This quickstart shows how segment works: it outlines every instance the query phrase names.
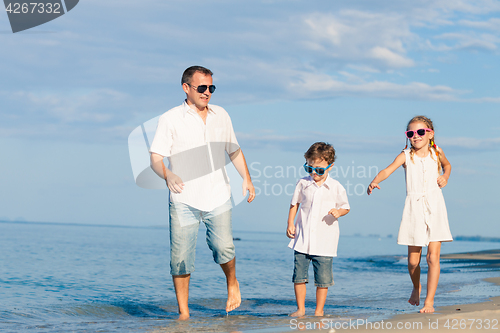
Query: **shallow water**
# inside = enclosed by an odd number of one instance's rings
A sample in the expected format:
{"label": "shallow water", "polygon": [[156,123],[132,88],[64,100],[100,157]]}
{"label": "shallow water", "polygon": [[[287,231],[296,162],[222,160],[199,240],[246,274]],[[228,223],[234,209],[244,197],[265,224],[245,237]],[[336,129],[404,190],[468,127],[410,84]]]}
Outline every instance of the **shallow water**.
{"label": "shallow water", "polygon": [[[219,266],[213,263],[211,254],[206,245],[202,227],[198,238],[196,272],[192,275],[190,293],[191,320],[187,323],[176,323],[177,309],[169,269],[168,228],[133,228],[22,223],[0,223],[0,330],[10,332],[36,331],[41,332],[174,332],[195,331],[212,332],[253,331],[270,332],[290,329],[290,319],[287,315],[296,309],[291,277],[293,266],[293,253],[287,247],[288,241],[284,234],[268,233],[234,232],[241,240],[235,242],[237,254],[237,272],[243,299],[242,306],[227,316],[224,310],[226,293],[224,276]],[[324,313],[331,319],[340,321],[355,318],[382,319],[396,314],[416,311],[406,302],[411,290],[411,285],[406,268],[406,247],[397,245],[394,238],[340,236],[339,257],[334,259],[334,272],[335,286],[330,288]],[[500,296],[500,288],[480,279],[499,275],[497,270],[478,268],[475,264],[443,260],[441,277],[436,300],[437,306],[483,301],[492,296]],[[483,242],[454,242],[443,244],[442,253],[475,251],[499,248],[500,244]],[[315,302],[314,285],[308,285],[307,314],[313,315]],[[425,263],[422,273],[426,273]]]}

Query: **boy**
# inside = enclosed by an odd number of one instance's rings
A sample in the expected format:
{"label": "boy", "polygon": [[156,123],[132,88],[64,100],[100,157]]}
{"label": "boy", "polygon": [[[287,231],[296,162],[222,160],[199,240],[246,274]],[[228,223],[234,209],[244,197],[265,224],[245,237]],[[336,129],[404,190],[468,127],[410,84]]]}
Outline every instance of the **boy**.
{"label": "boy", "polygon": [[[316,305],[315,316],[323,316],[328,287],[334,285],[332,269],[333,257],[337,255],[337,249],[339,234],[338,218],[347,214],[350,209],[345,189],[338,181],[330,178],[328,174],[334,164],[335,158],[335,151],[332,145],[322,142],[316,142],[308,149],[304,156],[306,160],[304,167],[309,176],[299,180],[292,198],[288,219],[287,236],[292,239],[289,244],[290,248],[294,249],[294,269],[293,278],[297,307],[297,311],[289,315],[295,317],[305,316],[306,283],[308,283],[308,273],[309,263],[312,259],[314,270],[314,277],[316,288]],[[294,221],[300,204],[302,204],[295,225]]]}

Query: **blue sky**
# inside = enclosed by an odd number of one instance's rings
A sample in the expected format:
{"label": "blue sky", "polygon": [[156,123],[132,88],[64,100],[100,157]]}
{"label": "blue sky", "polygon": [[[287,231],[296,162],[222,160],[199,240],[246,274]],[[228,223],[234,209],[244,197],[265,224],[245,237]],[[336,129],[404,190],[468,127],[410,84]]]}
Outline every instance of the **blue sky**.
{"label": "blue sky", "polygon": [[135,127],[181,103],[184,97],[179,81],[183,70],[193,64],[211,68],[217,88],[211,102],[223,106],[229,113],[260,194],[253,204],[239,204],[234,210],[234,230],[284,232],[290,198],[285,192],[286,185],[295,183],[299,174],[290,172],[303,164],[303,153],[314,141],[328,141],[337,148],[337,179],[347,187],[351,183],[351,212],[341,220],[341,233],[397,234],[405,197],[404,172],[398,169],[373,196],[359,195],[374,175],[361,171],[381,169],[388,165],[404,146],[404,132],[407,121],[416,114],[428,115],[435,123],[437,144],[443,148],[454,168],[448,185],[444,190],[453,235],[500,236],[498,207],[500,122],[499,56],[500,36],[500,2],[483,0],[389,1],[369,0],[331,1],[157,1],[106,1],[82,0],[70,13],[34,29],[12,35],[6,13],[0,16],[0,145],[2,152],[0,167],[0,220],[14,220],[143,226],[167,224],[167,191],[142,189],[135,185],[128,154],[127,137]]}

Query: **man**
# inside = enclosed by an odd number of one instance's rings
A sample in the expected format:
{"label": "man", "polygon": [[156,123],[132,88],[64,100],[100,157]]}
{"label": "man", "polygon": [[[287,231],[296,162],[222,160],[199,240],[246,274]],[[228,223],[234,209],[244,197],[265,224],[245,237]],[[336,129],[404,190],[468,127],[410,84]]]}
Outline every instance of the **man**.
{"label": "man", "polygon": [[[192,66],[184,71],[181,82],[187,98],[183,104],[166,112],[160,117],[156,133],[150,149],[151,157],[151,165],[156,174],[165,179],[170,192],[169,216],[170,220],[171,271],[179,309],[179,320],[189,319],[188,299],[190,275],[194,270],[194,262],[196,242],[200,220],[204,222],[207,228],[207,242],[213,253],[214,261],[220,265],[226,277],[228,294],[225,311],[229,312],[237,308],[241,302],[241,295],[235,273],[235,255],[231,227],[231,194],[228,177],[224,169],[226,153],[243,179],[243,195],[249,192],[248,203],[254,200],[255,192],[244,156],[237,142],[229,115],[223,108],[208,104],[215,89],[212,79],[213,72],[201,66]],[[164,167],[163,158],[168,157],[170,167]]]}

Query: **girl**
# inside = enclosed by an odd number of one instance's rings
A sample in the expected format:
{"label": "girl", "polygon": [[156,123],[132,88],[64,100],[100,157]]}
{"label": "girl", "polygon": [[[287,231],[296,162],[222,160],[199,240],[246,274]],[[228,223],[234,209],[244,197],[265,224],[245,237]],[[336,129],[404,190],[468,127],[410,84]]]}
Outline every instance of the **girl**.
{"label": "girl", "polygon": [[447,184],[451,170],[451,166],[442,149],[436,146],[434,142],[434,128],[430,119],[424,116],[416,116],[410,120],[405,133],[411,144],[411,149],[404,149],[388,167],[379,172],[368,187],[367,192],[369,196],[375,188],[380,189],[379,183],[386,179],[401,165],[405,168],[407,195],[398,237],[398,244],[408,245],[408,270],[414,287],[408,302],[417,307],[420,303],[420,294],[421,290],[420,277],[420,262],[422,250],[422,246],[428,246],[426,259],[428,264],[427,291],[424,307],[419,312],[424,313],[434,312],[434,298],[440,276],[440,250],[442,241],[453,241],[449,228],[446,208],[441,189]]}

